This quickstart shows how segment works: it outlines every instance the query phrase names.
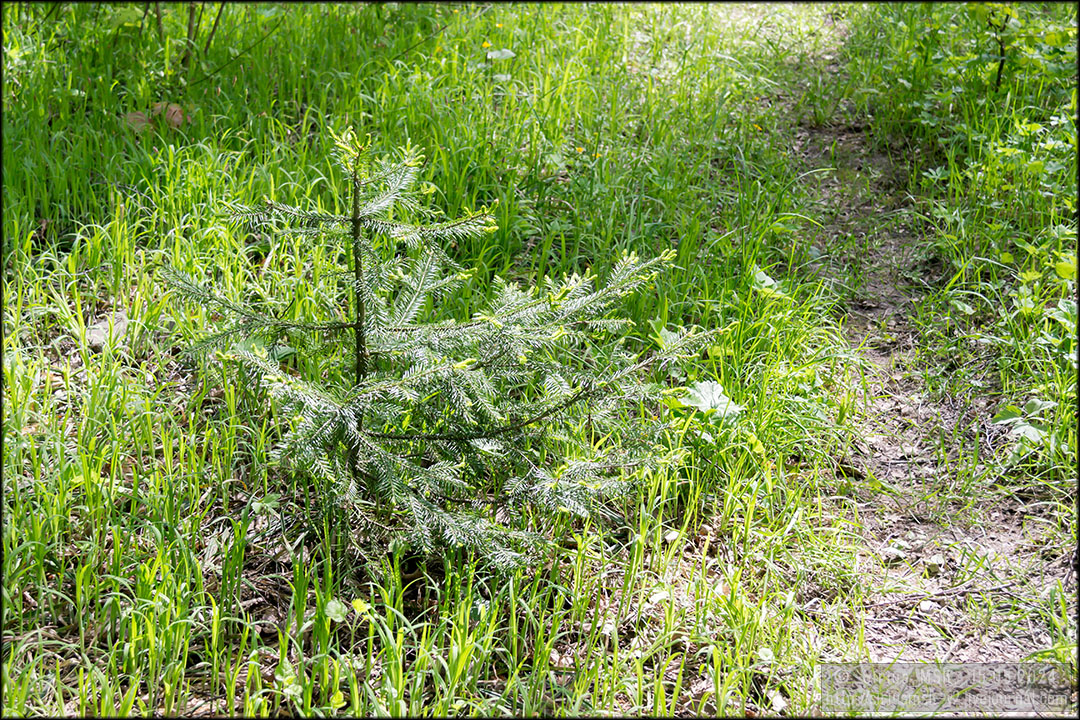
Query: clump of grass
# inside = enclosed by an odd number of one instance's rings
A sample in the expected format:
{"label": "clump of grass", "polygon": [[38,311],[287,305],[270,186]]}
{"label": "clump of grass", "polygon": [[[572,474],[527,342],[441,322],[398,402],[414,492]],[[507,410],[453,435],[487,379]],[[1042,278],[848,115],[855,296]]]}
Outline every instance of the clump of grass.
{"label": "clump of grass", "polygon": [[[797,688],[814,660],[787,588],[793,577],[819,588],[836,617],[858,596],[829,468],[846,441],[848,359],[828,318],[837,297],[826,289],[785,278],[797,263],[802,206],[778,94],[797,76],[796,59],[820,47],[814,10],[707,6],[362,6],[341,10],[299,5],[277,13],[227,4],[218,31],[240,54],[215,40],[204,60],[183,85],[163,82],[175,59],[150,26],[128,25],[117,7],[4,5],[4,350],[3,709],[18,714],[278,713],[494,713],[736,711],[746,702],[769,706],[761,688],[782,688],[793,709],[810,707]],[[662,445],[678,461],[668,470],[645,475],[621,509],[628,523],[621,535],[569,519],[554,530],[569,546],[550,552],[540,570],[496,583],[463,552],[427,569],[395,554],[384,572],[369,574],[327,545],[319,517],[305,484],[266,469],[286,430],[224,374],[196,373],[173,344],[170,324],[199,333],[215,324],[211,307],[175,307],[148,270],[160,262],[213,279],[222,297],[295,322],[332,302],[325,279],[348,263],[342,249],[238,233],[217,216],[224,199],[302,205],[320,213],[345,213],[343,179],[330,167],[332,118],[365,127],[393,146],[410,142],[430,149],[417,181],[441,188],[432,199],[450,215],[497,202],[496,233],[446,242],[450,259],[477,269],[475,283],[443,301],[439,311],[465,318],[485,307],[492,276],[523,283],[589,271],[604,283],[626,251],[653,258],[674,250],[674,268],[624,309],[639,329],[625,340],[628,352],[657,353],[681,327],[717,327],[713,345],[651,378],[675,388],[715,382],[741,412],[729,416],[672,403],[639,409],[673,426]],[[124,118],[161,102],[176,102],[185,112],[179,128],[161,121],[138,133]],[[84,340],[87,328],[124,310],[128,333],[96,352]],[[182,13],[165,6],[165,36],[183,35]],[[315,378],[326,368],[296,356],[296,371]],[[839,618],[821,632],[847,634]]]}

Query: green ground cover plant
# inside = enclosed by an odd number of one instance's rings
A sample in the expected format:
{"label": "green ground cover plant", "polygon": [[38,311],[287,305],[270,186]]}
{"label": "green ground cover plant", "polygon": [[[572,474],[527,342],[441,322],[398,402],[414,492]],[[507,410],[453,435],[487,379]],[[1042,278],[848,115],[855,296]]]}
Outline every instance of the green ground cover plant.
{"label": "green ground cover plant", "polygon": [[[818,229],[808,180],[794,158],[797,126],[870,115],[876,138],[919,131],[915,183],[946,173],[921,212],[939,232],[931,249],[949,277],[928,287],[923,306],[929,349],[943,309],[962,337],[974,323],[1000,374],[1003,426],[1032,428],[1008,487],[1030,486],[1065,505],[1067,471],[1075,472],[1074,369],[1069,368],[1069,250],[1075,218],[1075,135],[1062,45],[958,15],[970,33],[952,40],[947,9],[708,5],[227,4],[193,15],[187,6],[142,4],[3,4],[3,27],[3,580],[0,663],[5,715],[279,714],[629,714],[811,712],[814,669],[823,658],[862,658],[861,603],[871,590],[853,513],[866,486],[835,471],[852,447],[862,363],[840,330],[847,286],[803,273],[816,259],[805,238]],[[378,562],[341,549],[342,533],[310,478],[274,463],[293,416],[258,388],[254,364],[276,376],[356,383],[353,343],[315,353],[320,338],[293,332],[263,343],[266,361],[185,352],[234,317],[214,303],[184,304],[156,269],[168,265],[227,303],[291,325],[349,322],[351,246],[229,221],[225,203],[299,208],[318,215],[350,216],[350,179],[333,162],[336,140],[348,127],[371,133],[384,148],[424,147],[415,179],[427,206],[455,219],[487,206],[495,231],[440,238],[433,248],[472,277],[418,311],[418,319],[469,322],[499,302],[500,284],[555,293],[574,277],[612,288],[625,257],[667,258],[668,268],[610,310],[630,321],[618,347],[668,397],[612,413],[614,423],[648,422],[657,466],[627,468],[616,524],[585,515],[522,512],[518,528],[551,539],[528,568],[495,570],[469,547],[440,549],[438,563],[395,545]],[[614,439],[584,405],[552,437],[545,463],[586,458]],[[956,102],[973,133],[917,125],[948,67],[958,72]],[[841,20],[850,24],[844,76],[812,72],[838,44],[826,29]],[[665,364],[656,361],[695,325],[715,331],[701,351]],[[1072,653],[1064,599],[1038,620],[1059,628],[1053,652]],[[927,17],[944,24],[927,52],[909,53]],[[1074,37],[1067,12],[1054,5],[1047,23]],[[948,43],[968,43],[987,58],[969,62]],[[1020,58],[1037,55],[1049,70],[1044,82]],[[597,362],[560,353],[544,362]],[[943,56],[914,70],[899,63]],[[419,220],[395,209],[389,222]]]}
{"label": "green ground cover plant", "polygon": [[917,211],[929,237],[924,278],[912,277],[926,288],[918,307],[918,323],[926,339],[928,376],[941,390],[962,394],[993,392],[1000,399],[995,422],[1009,431],[1012,447],[996,471],[1008,475],[1004,488],[1071,503],[1074,496],[1077,439],[1076,396],[1076,190],[1076,11],[1072,5],[1051,2],[1042,6],[995,3],[971,3],[952,6],[897,5],[868,10],[852,36],[852,72],[858,77],[856,101],[872,113],[873,135],[882,142],[902,138],[914,148],[910,184],[921,200]]}

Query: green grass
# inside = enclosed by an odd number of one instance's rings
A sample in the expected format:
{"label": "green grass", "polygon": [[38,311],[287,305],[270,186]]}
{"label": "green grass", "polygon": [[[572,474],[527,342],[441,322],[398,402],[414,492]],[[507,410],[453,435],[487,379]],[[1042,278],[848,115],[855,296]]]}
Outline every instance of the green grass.
{"label": "green grass", "polygon": [[[4,5],[3,711],[7,714],[277,713],[334,714],[651,714],[739,712],[745,703],[806,713],[820,647],[857,647],[857,628],[847,621],[864,595],[843,485],[831,472],[851,440],[852,394],[859,367],[832,318],[845,289],[798,279],[816,219],[790,150],[794,107],[811,122],[851,111],[841,100],[880,81],[889,44],[849,82],[813,70],[828,43],[819,6],[561,5],[226,6],[213,44],[182,85],[174,67],[187,15],[167,5],[162,47],[153,28],[110,7]],[[267,199],[332,209],[345,181],[330,163],[331,133],[353,124],[388,147],[413,142],[429,157],[421,178],[442,189],[431,200],[449,216],[498,201],[499,233],[449,248],[456,261],[479,270],[470,288],[436,311],[464,318],[481,304],[495,275],[520,282],[592,268],[602,277],[624,248],[651,256],[674,246],[677,266],[625,309],[639,325],[630,346],[649,352],[660,328],[695,324],[722,329],[714,349],[667,378],[674,386],[715,379],[745,411],[726,425],[671,410],[670,469],[643,477],[623,535],[562,523],[553,530],[568,540],[539,569],[496,578],[463,555],[428,561],[392,554],[384,567],[364,567],[337,551],[312,489],[266,462],[282,430],[229,365],[184,360],[185,340],[214,323],[203,310],[184,311],[152,271],[162,261],[217,284],[223,293],[299,319],[314,316],[343,248],[300,243],[274,247],[230,230],[218,212],[223,202]],[[1073,178],[1072,192],[1041,197],[1038,172],[1010,169],[1032,202],[995,211],[951,189],[919,210],[942,231],[934,246],[957,283],[933,285],[921,310],[929,315],[954,298],[987,310],[1020,295],[1015,273],[1037,268],[1039,280],[1024,281],[1041,309],[1074,292],[1046,262],[1064,256],[1075,236],[1075,156],[1057,178]],[[987,321],[1004,397],[1052,399],[1053,448],[1019,461],[1025,482],[1045,484],[1062,501],[1062,474],[1075,470],[1075,374],[1056,347],[1024,343],[1028,333],[1063,336],[1057,322],[1020,311]],[[122,308],[131,322],[123,342],[94,353],[85,345],[88,325]],[[181,104],[187,120],[176,130],[159,119],[140,135],[124,119],[161,101]],[[1019,95],[993,105],[1005,120],[976,148],[1014,137],[1012,115],[1028,117]],[[899,100],[874,116],[885,134],[907,121]],[[324,369],[313,360],[297,370],[315,377]],[[515,57],[488,61],[486,52],[504,48]]]}
{"label": "green grass", "polygon": [[920,297],[914,319],[921,336],[919,364],[931,389],[963,396],[991,394],[1000,409],[1019,405],[1034,441],[1017,440],[1004,463],[991,463],[990,473],[1007,473],[1004,485],[1070,504],[1075,500],[1076,450],[1076,70],[1076,8],[1062,2],[1020,7],[1007,41],[1001,86],[996,86],[998,62],[986,54],[997,45],[985,19],[964,6],[896,5],[865,10],[849,41],[849,67],[859,90],[849,94],[857,107],[873,109],[872,134],[881,144],[902,139],[916,148],[909,154],[911,191],[916,200],[915,218],[928,240],[926,263],[908,276]]}

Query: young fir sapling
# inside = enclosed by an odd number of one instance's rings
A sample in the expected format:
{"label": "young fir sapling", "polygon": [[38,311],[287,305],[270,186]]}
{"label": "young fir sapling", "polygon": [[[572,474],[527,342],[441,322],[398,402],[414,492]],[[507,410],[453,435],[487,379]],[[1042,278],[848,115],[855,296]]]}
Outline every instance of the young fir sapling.
{"label": "young fir sapling", "polygon": [[[487,208],[446,223],[410,223],[391,218],[419,214],[415,185],[422,158],[411,146],[378,159],[350,131],[337,140],[337,160],[349,179],[349,214],[316,213],[268,201],[259,207],[231,206],[230,217],[254,231],[300,233],[319,241],[343,243],[351,263],[346,282],[346,319],[332,322],[295,322],[260,313],[205,289],[180,272],[166,269],[171,284],[185,297],[232,319],[230,325],[198,342],[194,349],[226,346],[278,402],[289,423],[275,460],[320,481],[362,545],[401,543],[426,554],[446,546],[465,546],[501,567],[522,563],[552,529],[552,519],[566,512],[582,518],[610,515],[609,502],[628,492],[635,469],[656,464],[663,453],[655,440],[659,425],[646,420],[663,389],[640,379],[644,370],[699,350],[711,333],[684,330],[657,354],[639,360],[622,347],[617,336],[631,321],[608,316],[627,295],[645,286],[674,255],[669,252],[648,261],[628,253],[615,264],[603,288],[589,272],[524,288],[495,277],[487,308],[466,321],[436,317],[440,300],[454,293],[472,274],[447,257],[442,245],[496,230]],[[343,369],[329,378],[299,378],[282,369],[273,352],[284,341],[343,356]]]}

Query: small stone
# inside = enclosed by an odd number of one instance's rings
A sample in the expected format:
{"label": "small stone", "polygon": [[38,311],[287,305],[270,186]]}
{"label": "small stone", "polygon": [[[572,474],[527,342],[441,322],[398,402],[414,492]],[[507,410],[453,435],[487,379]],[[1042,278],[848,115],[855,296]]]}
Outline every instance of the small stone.
{"label": "small stone", "polygon": [[781,715],[788,705],[788,702],[779,690],[771,688],[766,691],[772,706],[772,710],[775,715]]}
{"label": "small stone", "polygon": [[111,340],[113,344],[118,343],[126,334],[129,324],[126,312],[122,310],[100,319],[87,329],[87,344],[93,351],[101,351],[110,340],[110,319],[112,327]]}
{"label": "small stone", "polygon": [[929,613],[935,611],[941,607],[935,602],[931,600],[925,600],[919,603],[919,610],[925,613]]}
{"label": "small stone", "polygon": [[678,539],[679,535],[679,531],[673,530],[665,534],[664,538],[665,542],[669,543],[673,543]]}
{"label": "small stone", "polygon": [[572,667],[574,663],[574,657],[569,653],[562,653],[558,650],[554,648],[550,651],[549,661],[552,667],[561,668],[565,668]]}

